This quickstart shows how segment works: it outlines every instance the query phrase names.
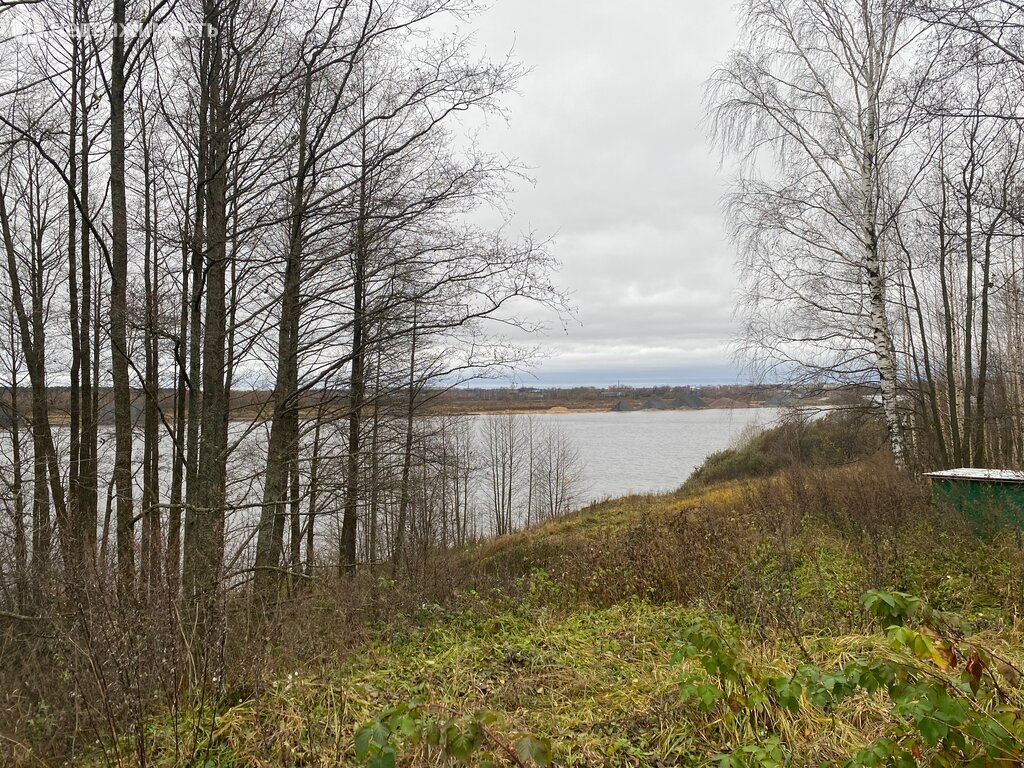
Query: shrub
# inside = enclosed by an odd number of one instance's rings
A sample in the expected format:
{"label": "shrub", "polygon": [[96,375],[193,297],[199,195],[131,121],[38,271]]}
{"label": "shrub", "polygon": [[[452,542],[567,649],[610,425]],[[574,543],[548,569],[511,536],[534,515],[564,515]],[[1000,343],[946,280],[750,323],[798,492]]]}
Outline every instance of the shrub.
{"label": "shrub", "polygon": [[[677,660],[693,660],[680,679],[680,693],[706,720],[709,743],[721,745],[713,761],[723,768],[811,763],[823,760],[853,768],[884,765],[909,766],[924,764],[947,766],[1018,765],[1024,757],[1024,736],[1022,670],[1008,657],[967,637],[969,629],[959,617],[935,611],[919,599],[901,592],[865,592],[860,601],[882,625],[887,643],[830,667],[809,663],[781,670],[754,659],[730,628],[701,617],[685,631]],[[826,735],[821,726],[830,720],[833,726],[858,720],[874,737],[853,749]],[[808,732],[819,734],[809,741]]]}
{"label": "shrub", "polygon": [[802,468],[821,468],[845,465],[880,453],[885,445],[884,427],[875,416],[861,411],[843,410],[829,412],[819,418],[814,418],[801,411],[790,412],[777,426],[743,437],[737,446],[711,454],[692,474],[682,488],[692,490],[723,482],[767,476],[784,469]]}

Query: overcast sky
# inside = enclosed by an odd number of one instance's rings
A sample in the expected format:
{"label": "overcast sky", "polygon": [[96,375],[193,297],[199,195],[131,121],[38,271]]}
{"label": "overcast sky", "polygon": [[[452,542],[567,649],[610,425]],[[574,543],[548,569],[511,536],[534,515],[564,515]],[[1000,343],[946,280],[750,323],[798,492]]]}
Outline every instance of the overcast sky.
{"label": "overcast sky", "polygon": [[532,167],[537,186],[522,185],[513,199],[517,227],[555,236],[554,253],[563,263],[558,282],[571,291],[581,321],[540,341],[549,358],[521,383],[553,386],[626,384],[734,382],[738,375],[729,356],[735,276],[732,252],[723,230],[719,202],[726,183],[701,127],[703,83],[732,46],[736,31],[731,1],[721,0],[499,0],[477,21],[479,41],[495,56],[511,48],[531,72],[520,85],[521,95],[509,99],[510,125],[491,123],[481,139],[486,148],[516,157]]}

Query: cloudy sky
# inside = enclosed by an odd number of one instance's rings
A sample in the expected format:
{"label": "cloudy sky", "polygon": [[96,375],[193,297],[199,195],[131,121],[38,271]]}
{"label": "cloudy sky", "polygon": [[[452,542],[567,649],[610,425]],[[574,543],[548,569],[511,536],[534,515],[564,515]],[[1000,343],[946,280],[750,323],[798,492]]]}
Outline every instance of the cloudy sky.
{"label": "cloudy sky", "polygon": [[533,70],[521,84],[519,96],[509,99],[510,125],[490,124],[482,140],[486,147],[518,158],[533,168],[536,187],[522,186],[513,198],[517,227],[555,236],[554,253],[563,262],[559,283],[571,291],[579,316],[566,335],[557,330],[540,342],[548,357],[523,383],[556,386],[579,384],[735,382],[738,378],[729,353],[735,280],[732,252],[723,230],[719,206],[726,180],[701,128],[703,83],[735,42],[736,23],[729,0],[498,0],[477,22],[479,40],[493,56],[513,47],[518,58]]}

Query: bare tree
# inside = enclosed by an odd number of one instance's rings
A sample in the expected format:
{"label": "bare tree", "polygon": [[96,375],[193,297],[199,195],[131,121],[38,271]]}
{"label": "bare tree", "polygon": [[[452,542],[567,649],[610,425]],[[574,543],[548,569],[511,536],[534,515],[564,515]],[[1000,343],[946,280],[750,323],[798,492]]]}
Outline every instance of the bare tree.
{"label": "bare tree", "polygon": [[583,491],[583,463],[580,451],[563,428],[557,422],[544,424],[534,448],[535,458],[533,465],[535,477],[533,484],[537,487],[539,506],[537,521],[559,518],[576,509]]}
{"label": "bare tree", "polygon": [[743,171],[727,208],[734,235],[741,248],[745,291],[743,307],[748,345],[789,375],[797,367],[841,380],[877,380],[892,451],[900,463],[906,459],[898,390],[899,370],[891,329],[888,264],[893,227],[915,173],[902,168],[902,152],[917,125],[918,76],[909,75],[920,29],[908,15],[908,3],[843,0],[772,0],[744,3],[744,41],[712,79],[709,94],[712,133],[725,152],[740,159]]}

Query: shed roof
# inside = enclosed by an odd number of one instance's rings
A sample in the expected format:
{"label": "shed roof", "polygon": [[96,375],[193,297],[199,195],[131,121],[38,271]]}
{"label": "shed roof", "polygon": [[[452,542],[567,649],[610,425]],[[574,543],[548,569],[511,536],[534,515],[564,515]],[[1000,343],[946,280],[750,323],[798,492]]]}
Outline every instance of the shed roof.
{"label": "shed roof", "polygon": [[924,476],[938,479],[957,480],[972,480],[997,483],[1013,483],[1024,484],[1024,471],[977,468],[958,468],[949,470],[928,473]]}

